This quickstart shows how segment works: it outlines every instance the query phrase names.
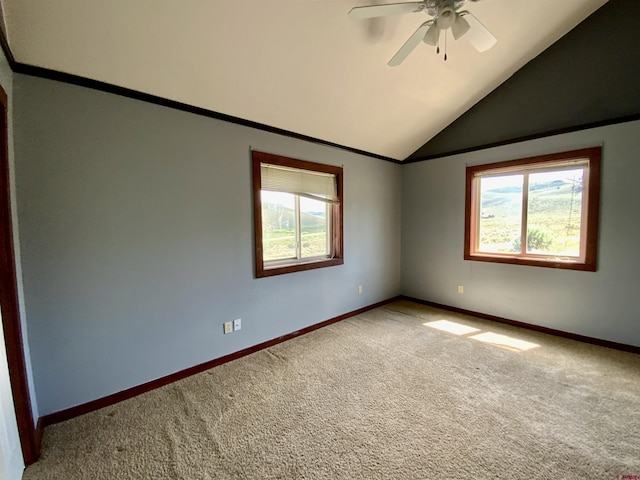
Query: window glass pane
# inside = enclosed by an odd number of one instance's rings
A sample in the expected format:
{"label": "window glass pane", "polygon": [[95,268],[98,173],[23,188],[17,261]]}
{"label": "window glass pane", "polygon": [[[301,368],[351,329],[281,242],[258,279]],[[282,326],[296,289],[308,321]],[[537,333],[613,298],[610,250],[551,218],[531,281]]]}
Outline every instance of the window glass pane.
{"label": "window glass pane", "polygon": [[262,211],[263,260],[266,261],[293,258],[296,258],[295,207],[295,195],[287,193],[261,191]]}
{"label": "window glass pane", "polygon": [[329,218],[328,212],[331,212],[326,202],[300,197],[300,205],[301,245],[301,257],[303,258],[329,255],[329,247],[327,235],[328,229],[327,227]]}
{"label": "window glass pane", "polygon": [[573,170],[564,170],[553,172],[533,173],[529,175],[528,213],[527,230],[527,253],[578,257],[580,253],[580,243],[583,179],[584,172],[582,168]]}
{"label": "window glass pane", "polygon": [[521,173],[517,175],[506,175],[480,178],[480,213],[478,221],[479,233],[478,252],[509,253],[520,252],[519,246],[521,231],[522,202],[523,182],[524,177]]}

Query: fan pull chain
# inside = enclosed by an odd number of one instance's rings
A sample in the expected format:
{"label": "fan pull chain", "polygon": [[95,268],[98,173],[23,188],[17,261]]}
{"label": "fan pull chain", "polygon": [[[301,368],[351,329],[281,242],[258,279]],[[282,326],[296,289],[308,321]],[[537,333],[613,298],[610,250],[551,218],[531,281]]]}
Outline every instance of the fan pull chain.
{"label": "fan pull chain", "polygon": [[447,33],[445,30],[444,48],[444,60],[446,63],[447,59],[447,51],[446,53],[447,47]]}

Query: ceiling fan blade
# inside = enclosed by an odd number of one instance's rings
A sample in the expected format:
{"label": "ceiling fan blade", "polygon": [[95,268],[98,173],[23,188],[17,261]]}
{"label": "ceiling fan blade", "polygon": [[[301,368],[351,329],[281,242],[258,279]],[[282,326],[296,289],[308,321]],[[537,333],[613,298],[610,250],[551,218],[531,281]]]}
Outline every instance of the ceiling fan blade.
{"label": "ceiling fan blade", "polygon": [[399,3],[380,5],[375,5],[352,8],[348,15],[351,19],[363,19],[387,16],[399,14],[419,12],[425,9],[425,2],[402,2],[404,3]]}
{"label": "ceiling fan blade", "polygon": [[469,30],[465,37],[474,48],[480,52],[485,52],[495,45],[497,39],[474,15],[467,11],[463,12],[460,12],[459,15],[463,15],[470,26]]}
{"label": "ceiling fan blade", "polygon": [[461,16],[458,14],[455,20],[451,27],[453,37],[456,40],[460,38],[469,31],[470,27],[469,23]]}
{"label": "ceiling fan blade", "polygon": [[432,23],[432,21],[428,21],[423,23],[405,43],[393,57],[389,60],[388,65],[391,66],[396,66],[401,64],[410,53],[411,53],[424,37],[429,27]]}
{"label": "ceiling fan blade", "polygon": [[424,42],[429,45],[436,46],[438,42],[440,33],[440,29],[437,25],[437,22],[433,22],[433,23],[426,32],[426,33],[423,39]]}

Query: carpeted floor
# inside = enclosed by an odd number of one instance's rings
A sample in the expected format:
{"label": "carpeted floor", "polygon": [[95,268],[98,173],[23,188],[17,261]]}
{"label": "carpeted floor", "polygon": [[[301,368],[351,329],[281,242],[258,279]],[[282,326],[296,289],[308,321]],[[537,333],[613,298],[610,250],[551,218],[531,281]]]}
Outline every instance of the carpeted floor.
{"label": "carpeted floor", "polygon": [[[447,312],[401,300],[110,407],[45,429],[42,458],[25,471],[24,480],[207,479],[614,479],[619,475],[640,475],[640,356],[549,336]],[[462,325],[479,330],[454,333]]]}

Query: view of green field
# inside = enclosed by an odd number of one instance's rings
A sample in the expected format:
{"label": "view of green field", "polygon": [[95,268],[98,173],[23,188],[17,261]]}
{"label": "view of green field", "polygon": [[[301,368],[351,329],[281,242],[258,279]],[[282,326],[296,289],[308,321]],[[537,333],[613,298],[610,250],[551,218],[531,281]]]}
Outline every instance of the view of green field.
{"label": "view of green field", "polygon": [[[292,258],[296,258],[295,210],[293,195],[290,195],[290,200],[285,198],[278,201],[266,201],[263,197],[262,206],[263,248],[263,257],[265,261]],[[301,199],[300,226],[301,232],[301,258],[314,257],[328,254],[326,223],[326,204],[322,202],[308,199]]]}
{"label": "view of green field", "polygon": [[[527,241],[527,252],[566,256],[579,256],[582,197],[582,170],[572,170],[552,173],[531,173],[529,177]],[[481,216],[479,224],[479,250],[486,252],[513,253],[520,251],[520,242],[522,199],[522,175],[514,175],[507,177],[482,179],[481,196]]]}

